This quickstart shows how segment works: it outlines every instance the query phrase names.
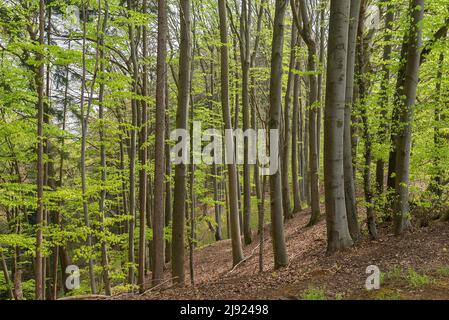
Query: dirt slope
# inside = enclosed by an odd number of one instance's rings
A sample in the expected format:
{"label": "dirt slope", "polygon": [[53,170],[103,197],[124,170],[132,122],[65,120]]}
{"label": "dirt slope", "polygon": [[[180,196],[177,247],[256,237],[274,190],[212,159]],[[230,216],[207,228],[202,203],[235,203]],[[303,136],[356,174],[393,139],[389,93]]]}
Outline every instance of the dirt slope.
{"label": "dirt slope", "polygon": [[[240,265],[232,272],[231,245],[229,240],[220,242],[195,252],[195,288],[188,286],[181,288],[172,287],[170,282],[143,295],[121,295],[125,299],[278,299],[287,297],[341,299],[449,299],[449,224],[436,222],[426,228],[415,229],[400,237],[393,236],[389,227],[379,228],[380,239],[374,242],[364,239],[351,249],[332,256],[326,256],[325,225],[324,221],[311,228],[306,228],[309,212],[305,211],[286,223],[286,238],[290,264],[281,270],[273,271],[273,257],[268,225],[266,232],[264,273],[258,273],[258,248],[259,240],[256,235],[253,244],[244,249],[248,260]],[[371,265],[377,265],[383,273],[381,290],[369,292],[365,290],[366,268]],[[170,278],[169,267],[166,274],[166,279]],[[189,273],[186,268],[187,282]]]}

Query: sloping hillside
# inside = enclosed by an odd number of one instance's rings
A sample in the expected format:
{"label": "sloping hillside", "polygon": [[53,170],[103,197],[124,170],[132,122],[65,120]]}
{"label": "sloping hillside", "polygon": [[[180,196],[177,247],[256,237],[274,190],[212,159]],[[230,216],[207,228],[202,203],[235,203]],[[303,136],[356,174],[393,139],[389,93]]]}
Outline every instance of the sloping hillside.
{"label": "sloping hillside", "polygon": [[[310,228],[305,227],[308,221],[308,211],[298,215],[286,224],[286,239],[291,263],[285,268],[274,272],[271,242],[269,238],[269,226],[266,227],[265,258],[264,273],[258,273],[258,251],[259,239],[256,237],[252,245],[245,248],[245,255],[249,258],[232,271],[230,240],[220,242],[195,252],[195,287],[176,288],[171,286],[171,281],[143,295],[122,295],[115,298],[134,299],[406,299],[449,299],[449,224],[436,222],[425,228],[414,229],[402,237],[393,236],[389,226],[380,227],[380,240],[372,242],[365,238],[349,251],[326,257],[325,224],[322,220],[317,226]],[[377,265],[382,273],[381,289],[368,292],[365,288],[366,268],[371,265]],[[166,280],[171,276],[167,270]]]}

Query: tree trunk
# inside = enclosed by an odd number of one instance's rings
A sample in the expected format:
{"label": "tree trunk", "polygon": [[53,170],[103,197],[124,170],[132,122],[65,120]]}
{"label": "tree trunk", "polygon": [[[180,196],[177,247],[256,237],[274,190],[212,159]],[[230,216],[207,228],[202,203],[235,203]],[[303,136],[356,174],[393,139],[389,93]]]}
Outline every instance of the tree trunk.
{"label": "tree trunk", "polygon": [[445,146],[446,141],[445,136],[441,129],[442,125],[442,121],[445,120],[443,103],[441,97],[442,85],[443,69],[445,54],[440,52],[438,63],[438,69],[436,82],[435,95],[436,103],[434,113],[435,122],[434,127],[434,150],[435,154],[433,157],[433,173],[432,182],[430,188],[436,195],[440,200],[443,194],[443,170],[444,164],[442,163],[441,150],[443,150]]}
{"label": "tree trunk", "polygon": [[[228,52],[228,38],[226,4],[226,0],[218,0],[218,5],[220,24],[221,54],[221,94],[223,118],[225,130],[229,130],[232,129],[232,125],[229,104],[229,75]],[[240,235],[239,210],[238,203],[238,191],[237,170],[235,161],[231,161],[232,163],[227,165],[228,172],[229,186],[228,190],[229,194],[230,220],[230,228],[232,244],[233,265],[234,266],[243,260],[243,253]],[[234,150],[234,144],[230,138],[225,147],[225,150]]]}
{"label": "tree trunk", "polygon": [[[345,200],[347,215],[349,230],[352,238],[354,242],[358,241],[360,237],[360,230],[358,220],[354,178],[353,171],[352,144],[351,125],[354,85],[354,77],[357,39],[359,23],[359,19],[361,4],[361,0],[351,0],[350,11],[350,17],[348,38],[346,82],[345,104],[344,121],[344,140],[343,144],[344,152],[344,180]],[[360,30],[360,33],[363,37],[363,30]],[[363,28],[363,23],[359,25]]]}
{"label": "tree trunk", "polygon": [[397,143],[398,129],[400,121],[400,107],[401,101],[404,94],[405,76],[406,68],[407,54],[409,50],[409,45],[410,31],[406,31],[403,40],[402,48],[401,49],[399,71],[398,69],[396,87],[394,98],[391,125],[391,149],[389,155],[389,161],[387,185],[387,190],[390,191],[389,195],[388,204],[393,205],[393,199],[392,199],[396,184],[396,173]]}
{"label": "tree trunk", "polygon": [[319,14],[319,47],[319,61],[320,71],[318,75],[318,87],[317,92],[319,104],[319,107],[317,111],[317,158],[318,162],[317,166],[320,168],[321,142],[322,113],[323,105],[323,96],[322,92],[323,84],[324,62],[325,54],[325,39],[326,35],[325,20],[325,12],[328,4],[328,0],[321,0],[320,3],[321,8]]}
{"label": "tree trunk", "polygon": [[13,286],[11,282],[9,273],[6,261],[3,252],[3,250],[0,246],[0,251],[1,265],[4,276],[5,282],[5,284],[8,290],[11,299],[15,299],[14,298]]}
{"label": "tree trunk", "polygon": [[313,226],[318,222],[320,215],[319,173],[318,147],[317,114],[318,105],[316,104],[319,102],[318,91],[317,77],[314,73],[316,70],[316,62],[315,62],[317,51],[315,42],[311,35],[312,30],[312,26],[309,18],[307,6],[305,0],[299,0],[299,14],[298,12],[294,0],[291,0],[291,6],[295,23],[301,36],[306,44],[308,49],[308,57],[307,66],[310,73],[309,78],[309,107],[308,130],[309,160],[309,175],[311,207],[311,217],[308,226]]}
{"label": "tree trunk", "polygon": [[331,0],[328,55],[327,68],[327,75],[324,138],[324,162],[325,194],[328,244],[327,251],[330,253],[350,247],[353,243],[349,232],[346,211],[344,189],[343,148],[345,93],[346,81],[348,37],[350,6],[350,0]]}
{"label": "tree trunk", "polygon": [[[389,65],[391,57],[392,48],[391,41],[392,36],[391,34],[393,26],[394,14],[393,10],[394,6],[387,0],[385,0],[386,5],[385,26],[385,33],[384,40],[385,44],[383,50],[383,62],[382,70],[383,76],[381,84],[381,97],[380,102],[382,122],[379,134],[381,141],[385,141],[388,128],[388,121],[387,117],[388,113],[388,87],[390,80],[390,70]],[[376,165],[376,192],[379,196],[383,193],[384,189],[385,159],[378,158]]]}
{"label": "tree trunk", "polygon": [[[42,300],[45,298],[44,291],[44,279],[42,246],[43,240],[43,232],[44,206],[43,200],[44,182],[44,134],[43,130],[44,114],[44,57],[42,53],[37,53],[37,59],[40,63],[37,67],[35,78],[38,98],[37,105],[37,134],[38,138],[37,155],[37,206],[36,223],[37,227],[36,242],[35,271],[35,296],[36,300]],[[44,41],[45,11],[45,0],[39,0],[39,44],[43,49]]]}
{"label": "tree trunk", "polygon": [[[294,207],[293,208],[293,213],[301,212],[301,194],[299,180],[299,171],[298,160],[300,159],[298,156],[298,135],[300,110],[300,77],[296,72],[294,76],[293,93],[293,104],[292,127],[292,152],[291,156],[292,166],[291,170],[292,174],[293,198]],[[295,67],[299,71],[300,64],[298,60]]]}
{"label": "tree trunk", "polygon": [[[172,245],[172,274],[175,283],[184,284],[185,282],[184,262],[185,256],[185,246],[184,239],[186,200],[186,163],[176,164],[175,171],[175,182],[174,193],[173,216]],[[188,114],[190,94],[191,51],[192,51],[191,32],[191,0],[181,0],[181,8],[180,12],[181,30],[179,70],[179,82],[178,105],[176,120],[177,129],[182,129],[187,130],[188,126]],[[184,155],[186,159],[188,155]]]}
{"label": "tree trunk", "polygon": [[367,224],[368,231],[372,240],[374,240],[378,238],[376,223],[374,204],[374,194],[372,188],[371,174],[372,154],[372,135],[370,131],[370,127],[368,115],[368,106],[365,100],[367,96],[368,92],[366,76],[366,67],[369,63],[369,39],[365,40],[363,31],[363,27],[365,22],[366,8],[366,4],[365,0],[362,1],[360,12],[358,36],[359,42],[357,48],[357,79],[356,83],[358,87],[357,93],[359,97],[359,107],[361,114],[361,118],[363,126],[363,136],[365,147],[364,156],[365,160],[363,172],[364,190],[366,206]]}
{"label": "tree trunk", "polygon": [[165,133],[166,111],[165,99],[166,71],[167,70],[166,63],[167,50],[166,48],[168,28],[167,15],[167,4],[165,0],[158,0],[158,47],[157,62],[156,105],[156,128],[155,161],[154,192],[153,236],[153,265],[152,282],[153,286],[158,285],[163,279],[164,255],[164,184],[166,167],[165,166]]}
{"label": "tree trunk", "polygon": [[290,143],[290,106],[294,75],[292,71],[296,65],[296,54],[297,32],[296,24],[292,24],[290,47],[290,60],[287,84],[285,96],[284,111],[284,127],[282,143],[282,159],[281,157],[282,165],[281,175],[282,183],[282,190],[283,202],[284,218],[289,219],[293,218],[293,211],[291,210],[290,201],[289,172],[290,150],[289,141]]}
{"label": "tree trunk", "polygon": [[[222,176],[218,173],[221,171],[215,160],[212,165],[212,179],[214,198],[214,205],[215,221],[216,225],[215,230],[215,240],[220,242],[223,238],[222,231],[222,217],[221,213],[222,211],[222,207],[220,203],[220,184],[218,180]],[[210,67],[210,93],[211,97],[210,104],[210,109],[213,113],[214,109],[215,93],[215,71],[214,64],[215,63],[211,62]],[[212,47],[211,51],[211,55],[213,55],[214,51]],[[213,156],[215,157],[215,153]]]}
{"label": "tree trunk", "polygon": [[[273,29],[273,35],[271,61],[270,96],[269,125],[269,130],[275,130],[279,133],[281,119],[282,99],[282,62],[284,34],[284,19],[287,0],[276,0],[276,5]],[[274,259],[274,265],[275,269],[288,265],[288,259],[285,242],[283,221],[284,217],[283,212],[282,193],[281,176],[278,170],[270,176],[271,215]],[[270,136],[270,150],[272,141]],[[277,156],[279,161],[279,154]]]}
{"label": "tree trunk", "polygon": [[[100,214],[100,228],[102,233],[105,233],[104,219],[105,215],[106,188],[107,178],[107,172],[106,149],[104,136],[105,134],[104,130],[105,128],[103,120],[104,118],[104,95],[105,85],[104,81],[101,81],[99,90],[98,103],[99,101],[100,139],[100,151],[101,173],[102,188],[100,198],[99,208]],[[101,240],[101,252],[102,258],[103,278],[104,286],[106,295],[111,296],[111,287],[109,277],[109,265],[107,247],[107,243],[105,234]],[[101,34],[98,45],[99,49],[100,71],[101,75],[105,74],[104,59],[104,37],[108,21],[108,1],[105,1],[104,15],[101,30]],[[98,7],[100,11],[101,1],[98,1]],[[99,24],[100,22],[100,12],[99,14]]]}
{"label": "tree trunk", "polygon": [[[135,250],[134,239],[136,216],[136,201],[135,178],[135,174],[136,170],[135,166],[136,160],[136,149],[137,127],[137,100],[133,98],[131,102],[132,113],[129,148],[129,214],[131,217],[129,221],[128,232],[128,241],[129,245],[128,250],[128,261],[129,265],[128,274],[128,284],[135,284]],[[132,88],[133,92],[137,97],[138,93],[138,73],[137,50],[135,41],[134,26],[130,23],[128,27],[130,46],[130,57],[132,73]],[[132,0],[128,0],[127,4],[130,11],[134,9]]]}
{"label": "tree trunk", "polygon": [[[240,18],[240,53],[242,68],[242,94],[243,128],[244,131],[250,129],[250,114],[249,87],[250,65],[250,39],[251,17],[251,1],[242,0],[242,6]],[[244,171],[243,178],[244,178],[243,195],[244,199],[243,208],[243,225],[244,241],[247,246],[252,243],[251,234],[250,221],[251,213],[251,173],[249,161],[249,143],[251,143],[248,138],[244,138],[244,163],[243,167]]]}
{"label": "tree trunk", "polygon": [[[259,166],[258,162],[254,167],[254,180],[256,192],[258,215],[258,232],[259,236],[263,236],[264,220],[264,193],[263,186],[261,186],[261,180]],[[264,9],[264,5],[266,0],[262,0],[260,4],[258,13],[257,18],[257,23],[256,38],[255,38],[253,51],[251,55],[251,68],[254,68],[256,64],[256,59],[260,41],[260,32],[262,25],[262,21]],[[252,75],[251,80],[251,86],[252,90],[251,95],[251,99],[252,104],[251,109],[251,124],[253,129],[257,131],[257,110],[256,85],[256,80],[254,75]],[[263,255],[260,260],[259,270],[263,270]],[[263,252],[263,241],[261,237],[260,242],[262,248],[261,255]]]}
{"label": "tree trunk", "polygon": [[259,242],[260,243],[259,250],[259,271],[260,273],[264,271],[264,250],[265,236],[264,232],[265,228],[264,220],[265,214],[265,204],[266,182],[266,176],[264,176],[263,179],[261,188],[262,189],[258,191],[261,193],[260,196],[258,214],[259,215],[258,220],[259,218],[258,230],[260,239]]}
{"label": "tree trunk", "polygon": [[[172,219],[172,191],[171,182],[172,172],[170,156],[170,146],[168,142],[168,138],[170,135],[170,119],[168,110],[169,100],[169,91],[167,78],[166,76],[165,91],[165,105],[166,109],[165,118],[166,124],[165,128],[166,132],[165,153],[165,167],[166,165],[165,173],[166,177],[165,188],[165,227],[171,227]],[[165,262],[168,263],[171,261],[172,249],[172,241],[167,239],[165,242]]]}
{"label": "tree trunk", "polygon": [[[88,100],[87,110],[85,112],[85,106],[84,101],[86,77],[86,39],[87,9],[88,3],[83,3],[83,33],[82,56],[82,65],[81,100],[80,104],[81,114],[82,137],[81,146],[81,170],[83,211],[84,215],[85,225],[90,230],[90,220],[88,208],[86,166],[86,149],[88,128],[90,111],[92,100],[90,96]],[[91,253],[89,256],[89,272],[91,292],[92,294],[96,294],[96,285],[94,273],[94,262]],[[90,232],[87,237],[87,246],[92,249],[93,246],[92,236]],[[96,70],[95,70],[92,82],[90,95],[92,95],[95,81]],[[97,63],[95,69],[97,68]]]}
{"label": "tree trunk", "polygon": [[410,14],[412,19],[408,49],[404,88],[405,99],[401,104],[400,116],[401,124],[401,128],[397,138],[396,147],[397,152],[396,161],[396,175],[396,189],[397,197],[395,205],[395,233],[399,235],[410,226],[409,209],[410,160],[413,113],[416,97],[417,85],[419,81],[420,55],[422,28],[421,23],[424,13],[424,0],[411,0]]}

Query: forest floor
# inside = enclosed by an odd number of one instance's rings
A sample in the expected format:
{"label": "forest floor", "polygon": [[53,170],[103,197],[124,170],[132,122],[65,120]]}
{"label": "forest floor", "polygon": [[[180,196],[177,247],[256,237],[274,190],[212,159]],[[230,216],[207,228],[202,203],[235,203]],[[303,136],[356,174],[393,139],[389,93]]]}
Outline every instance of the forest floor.
{"label": "forest floor", "polygon": [[[259,236],[254,236],[253,244],[243,248],[247,260],[232,270],[231,240],[221,241],[195,251],[195,287],[188,286],[181,288],[172,286],[171,281],[142,295],[119,295],[118,299],[272,299],[449,299],[449,223],[434,222],[424,228],[414,228],[401,237],[394,236],[390,226],[386,225],[379,228],[379,240],[371,241],[366,236],[351,249],[330,256],[326,256],[326,229],[324,217],[317,226],[306,228],[310,211],[305,210],[286,222],[285,233],[290,265],[279,270],[273,271],[273,257],[269,226],[265,227],[264,264],[264,272],[259,273]],[[366,270],[369,265],[379,266],[381,273],[381,286],[379,290],[367,291],[364,286],[367,278]],[[186,270],[186,282],[189,282],[188,260]],[[166,276],[169,280],[170,274],[168,265]]]}

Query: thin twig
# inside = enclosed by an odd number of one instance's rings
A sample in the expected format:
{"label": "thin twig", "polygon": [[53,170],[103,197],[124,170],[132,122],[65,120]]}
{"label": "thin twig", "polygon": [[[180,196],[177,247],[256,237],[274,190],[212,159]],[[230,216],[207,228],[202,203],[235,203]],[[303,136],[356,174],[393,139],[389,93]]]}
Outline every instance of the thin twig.
{"label": "thin twig", "polygon": [[147,290],[140,294],[140,296],[142,296],[154,290],[159,287],[160,287],[168,282],[178,278],[179,277],[176,277],[168,279],[157,285]]}
{"label": "thin twig", "polygon": [[249,256],[245,258],[234,266],[228,273],[229,274],[231,274],[238,266],[247,261],[254,256],[256,250],[260,247],[260,242],[252,251],[250,256],[249,254]]}

